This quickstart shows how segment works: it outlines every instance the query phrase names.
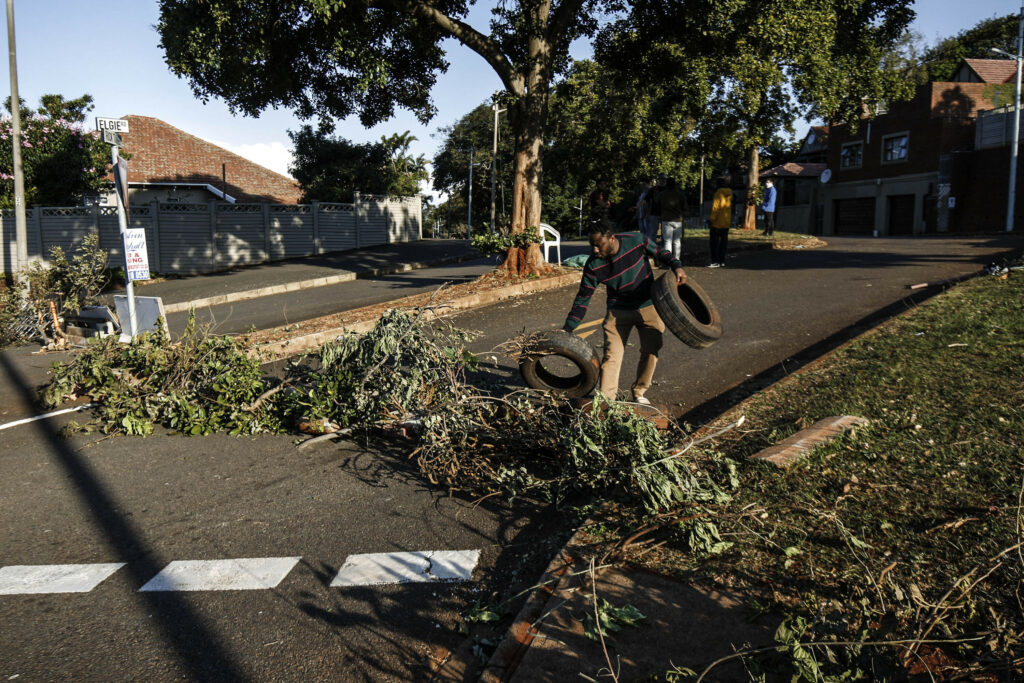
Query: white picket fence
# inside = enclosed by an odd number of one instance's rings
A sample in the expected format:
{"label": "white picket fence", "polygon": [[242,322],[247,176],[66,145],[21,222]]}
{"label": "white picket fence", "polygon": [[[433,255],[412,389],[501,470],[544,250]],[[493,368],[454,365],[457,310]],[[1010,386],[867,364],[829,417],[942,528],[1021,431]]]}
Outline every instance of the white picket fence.
{"label": "white picket fence", "polygon": [[[357,195],[355,203],[268,204],[264,203],[237,204],[215,201],[200,204],[152,203],[131,206],[128,227],[145,229],[151,273],[192,274],[217,271],[236,266],[421,239],[423,234],[420,197],[395,198]],[[108,250],[112,268],[123,263],[116,207],[33,207],[26,211],[29,258],[48,258],[52,247],[60,245],[69,255],[88,233],[99,233],[101,246]],[[15,217],[12,210],[3,210],[0,231],[0,272],[13,272],[17,262]]]}

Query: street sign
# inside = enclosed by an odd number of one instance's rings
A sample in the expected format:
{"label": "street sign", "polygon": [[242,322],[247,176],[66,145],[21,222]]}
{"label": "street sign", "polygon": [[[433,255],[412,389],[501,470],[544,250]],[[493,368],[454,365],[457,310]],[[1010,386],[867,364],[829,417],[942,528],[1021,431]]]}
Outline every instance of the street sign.
{"label": "street sign", "polygon": [[106,130],[102,130],[104,143],[119,147],[123,147],[123,139],[120,134],[111,130]]}
{"label": "street sign", "polygon": [[112,118],[96,117],[96,129],[99,131],[112,131],[118,133],[129,133],[129,122],[125,119],[116,119]]}
{"label": "street sign", "polygon": [[145,230],[141,228],[127,229],[124,234],[124,250],[128,281],[150,280],[149,264]]}
{"label": "street sign", "polygon": [[129,210],[128,182],[127,167],[127,161],[123,158],[117,156],[116,163],[113,168],[115,183],[115,189],[125,210]]}

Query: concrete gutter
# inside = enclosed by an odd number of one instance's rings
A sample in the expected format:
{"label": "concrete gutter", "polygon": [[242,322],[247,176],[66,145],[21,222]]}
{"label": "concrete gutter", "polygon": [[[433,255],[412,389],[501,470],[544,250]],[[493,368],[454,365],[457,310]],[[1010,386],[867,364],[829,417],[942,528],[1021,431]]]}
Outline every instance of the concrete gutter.
{"label": "concrete gutter", "polygon": [[[459,311],[484,307],[508,299],[577,284],[582,276],[582,270],[552,277],[528,281],[465,296],[440,304],[444,311],[443,315],[450,315]],[[264,362],[268,362],[308,351],[316,348],[348,332],[362,334],[373,328],[377,321],[376,317],[355,323],[256,347],[249,351],[251,355],[259,356]],[[392,301],[393,308],[401,308],[403,299]]]}
{"label": "concrete gutter", "polygon": [[468,254],[460,256],[444,258],[429,262],[415,262],[358,271],[347,271],[334,275],[231,293],[171,304],[166,304],[164,308],[166,315],[187,311],[192,308],[198,309],[313,288],[333,285],[354,280],[385,276],[427,268],[454,264],[482,258],[479,254]]}

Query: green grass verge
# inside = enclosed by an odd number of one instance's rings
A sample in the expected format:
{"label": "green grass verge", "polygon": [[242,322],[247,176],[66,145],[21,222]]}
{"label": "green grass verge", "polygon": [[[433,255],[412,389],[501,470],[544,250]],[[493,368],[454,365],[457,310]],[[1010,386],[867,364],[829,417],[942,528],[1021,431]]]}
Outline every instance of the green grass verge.
{"label": "green grass verge", "polygon": [[[722,419],[722,425],[744,413],[747,422],[701,453],[700,458],[728,458],[739,464],[740,485],[729,503],[713,511],[722,542],[714,544],[714,554],[695,554],[684,524],[661,529],[664,546],[627,561],[665,574],[740,591],[754,610],[770,612],[788,621],[778,638],[789,643],[787,651],[764,654],[802,681],[821,675],[849,676],[827,680],[903,680],[919,675],[940,680],[1018,680],[1024,670],[1024,599],[1021,500],[1024,483],[1024,271],[999,279],[987,275],[961,284],[850,344],[793,378],[756,396]],[[846,414],[867,417],[872,424],[815,449],[807,458],[786,471],[748,457],[823,417]],[[879,646],[806,645],[811,642],[961,640],[944,644],[917,642]],[[626,537],[628,523],[615,536]]]}

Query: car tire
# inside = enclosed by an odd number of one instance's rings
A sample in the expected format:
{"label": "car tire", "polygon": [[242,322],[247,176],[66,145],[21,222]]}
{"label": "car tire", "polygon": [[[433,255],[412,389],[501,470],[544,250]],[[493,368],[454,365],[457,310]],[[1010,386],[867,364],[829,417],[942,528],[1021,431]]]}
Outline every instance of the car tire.
{"label": "car tire", "polygon": [[652,297],[655,308],[668,329],[684,343],[693,348],[700,349],[708,347],[722,336],[722,322],[719,312],[704,290],[690,278],[682,285],[677,285],[674,273],[670,271],[658,278],[653,286]]}
{"label": "car tire", "polygon": [[[531,388],[556,393],[568,398],[581,398],[588,395],[596,385],[599,379],[600,365],[596,352],[587,341],[571,334],[559,331],[549,335],[531,348],[531,352],[520,358],[519,369],[526,384]],[[576,375],[566,377],[554,374],[544,367],[543,358],[554,355],[562,357],[572,362],[580,372]]]}

